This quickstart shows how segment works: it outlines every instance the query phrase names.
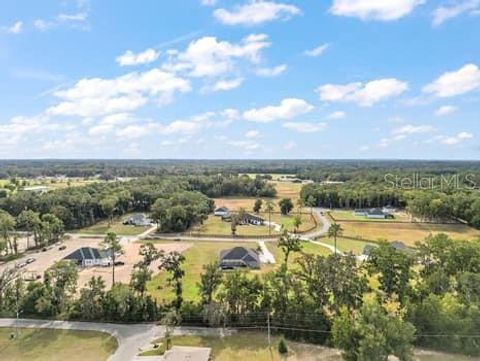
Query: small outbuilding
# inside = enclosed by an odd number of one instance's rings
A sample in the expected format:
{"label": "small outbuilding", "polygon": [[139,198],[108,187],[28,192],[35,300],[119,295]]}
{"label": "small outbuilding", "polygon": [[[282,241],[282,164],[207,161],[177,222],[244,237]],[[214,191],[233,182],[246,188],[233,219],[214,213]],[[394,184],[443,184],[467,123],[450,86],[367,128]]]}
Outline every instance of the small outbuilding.
{"label": "small outbuilding", "polygon": [[252,249],[238,246],[227,250],[220,251],[219,265],[221,269],[232,269],[243,268],[260,269],[260,260],[257,251]]}
{"label": "small outbuilding", "polygon": [[148,218],[145,214],[141,213],[137,213],[132,215],[123,221],[124,226],[125,225],[129,225],[139,227],[146,227],[151,225],[152,223],[151,219]]}

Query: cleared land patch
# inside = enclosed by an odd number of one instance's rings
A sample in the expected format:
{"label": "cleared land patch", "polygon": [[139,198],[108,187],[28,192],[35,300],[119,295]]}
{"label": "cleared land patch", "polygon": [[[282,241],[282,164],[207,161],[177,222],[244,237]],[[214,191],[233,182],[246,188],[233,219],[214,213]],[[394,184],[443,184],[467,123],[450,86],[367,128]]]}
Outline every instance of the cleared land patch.
{"label": "cleared land patch", "polygon": [[344,222],[340,224],[344,230],[343,235],[345,236],[374,241],[382,240],[392,241],[399,240],[410,246],[414,246],[416,241],[423,241],[427,236],[442,233],[449,235],[453,239],[468,239],[480,237],[480,231],[466,225],[460,224],[440,224],[418,223],[402,223],[368,222]]}
{"label": "cleared land patch", "polygon": [[110,355],[117,349],[118,345],[117,340],[108,334],[99,332],[87,331],[60,330],[46,329],[20,329],[20,338],[17,340],[10,340],[10,334],[15,333],[15,329],[9,328],[0,328],[0,360],[11,361],[62,361],[66,360],[73,361],[98,361],[107,360]]}
{"label": "cleared land patch", "polygon": [[[223,235],[228,236],[232,235],[231,227],[231,223],[224,221],[219,217],[210,215],[206,221],[201,225],[195,226],[191,231],[192,233],[202,235]],[[236,236],[261,236],[276,235],[281,233],[273,228],[269,232],[269,227],[265,225],[260,226],[252,225],[238,225],[236,231]],[[285,215],[278,213],[271,213],[271,221],[284,227],[287,231],[293,231],[295,227],[294,226],[295,214]],[[307,213],[302,213],[301,216],[302,223],[299,228],[300,232],[308,231],[315,227],[316,224],[313,216]],[[260,213],[259,216],[268,221],[269,217],[267,213]]]}
{"label": "cleared land patch", "polygon": [[132,236],[138,235],[146,231],[150,227],[140,226],[124,225],[123,222],[129,215],[125,215],[120,218],[116,218],[110,225],[107,221],[101,221],[91,226],[79,229],[73,232],[75,233],[96,235],[97,234],[105,234],[109,232],[113,232],[117,234],[117,235]]}

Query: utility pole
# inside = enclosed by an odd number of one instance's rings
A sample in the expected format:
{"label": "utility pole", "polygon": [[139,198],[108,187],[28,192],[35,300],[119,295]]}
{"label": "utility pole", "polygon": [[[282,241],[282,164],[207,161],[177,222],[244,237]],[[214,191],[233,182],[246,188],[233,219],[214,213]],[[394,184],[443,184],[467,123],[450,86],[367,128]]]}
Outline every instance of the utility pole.
{"label": "utility pole", "polygon": [[270,313],[268,310],[267,317],[267,326],[268,340],[269,348],[271,348],[271,337],[270,320]]}

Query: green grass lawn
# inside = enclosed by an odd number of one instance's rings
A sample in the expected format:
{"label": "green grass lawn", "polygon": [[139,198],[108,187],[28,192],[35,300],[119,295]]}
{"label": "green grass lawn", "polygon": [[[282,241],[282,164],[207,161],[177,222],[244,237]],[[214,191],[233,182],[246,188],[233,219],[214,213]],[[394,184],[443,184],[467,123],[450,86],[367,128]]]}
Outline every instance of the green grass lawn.
{"label": "green grass lawn", "polygon": [[287,341],[287,345],[289,349],[288,357],[282,357],[277,350],[277,346],[280,338],[277,336],[272,336],[272,347],[268,347],[268,341],[266,333],[252,332],[240,332],[230,336],[225,337],[199,336],[184,336],[172,337],[173,345],[182,346],[187,346],[208,347],[212,348],[212,356],[215,361],[231,361],[244,360],[267,361],[275,361],[286,360],[293,361],[308,360],[312,361],[321,360],[340,361],[338,351],[314,345],[310,345]]}
{"label": "green grass lawn", "polygon": [[87,331],[57,330],[41,329],[20,329],[20,338],[17,340],[10,340],[10,334],[15,333],[15,330],[10,328],[0,328],[0,360],[17,361],[97,361],[107,360],[110,355],[115,351],[118,346],[116,339],[106,333]]}
{"label": "green grass lawn", "polygon": [[[268,347],[268,340],[266,332],[258,332],[239,332],[232,335],[224,337],[204,336],[173,336],[172,341],[174,346],[210,347],[212,351],[213,360],[218,361],[231,361],[244,360],[267,361],[301,361],[305,360],[312,361],[341,361],[343,360],[338,350],[321,346],[290,341],[286,341],[289,352],[286,357],[282,357],[277,350],[279,340],[279,336],[271,336],[272,347]],[[415,350],[415,360],[420,361],[479,361],[479,357],[472,357],[428,351]],[[155,341],[157,343],[164,341],[160,339]]]}
{"label": "green grass lawn", "polygon": [[[375,245],[375,243],[367,242],[359,240],[355,240],[338,237],[337,240],[337,247],[340,251],[345,253],[350,252],[354,253],[356,255],[361,255],[365,246],[368,245]],[[325,243],[333,246],[334,242],[333,238],[325,238],[327,237],[318,239],[319,242]]]}
{"label": "green grass lawn", "polygon": [[[195,234],[206,235],[222,235],[229,236],[232,234],[231,229],[231,223],[222,220],[221,217],[210,215],[206,221],[201,225],[196,226],[190,231]],[[236,235],[241,236],[259,236],[278,235],[280,232],[272,228],[269,232],[269,227],[265,226],[245,225],[241,225],[237,226]],[[293,231],[295,214],[283,215],[279,213],[272,213],[270,218],[272,222],[279,224],[289,231]],[[306,213],[301,214],[302,223],[299,228],[300,232],[306,231],[315,227],[315,222],[312,215]],[[268,221],[269,218],[267,213],[261,213],[258,215]]]}
{"label": "green grass lawn", "polygon": [[449,235],[453,239],[470,239],[480,237],[480,231],[466,225],[460,224],[439,224],[417,223],[404,223],[358,222],[345,222],[340,224],[344,230],[343,234],[347,236],[367,240],[377,241],[383,239],[389,241],[399,240],[410,246],[414,246],[416,241],[423,241],[427,236],[442,233]]}
{"label": "green grass lawn", "polygon": [[[198,289],[197,285],[200,280],[200,276],[203,271],[203,265],[219,260],[219,254],[221,250],[228,249],[236,246],[238,244],[231,242],[195,242],[193,246],[187,250],[184,254],[186,258],[184,265],[185,274],[183,286],[183,295],[185,300],[195,301],[199,299]],[[171,301],[173,296],[171,291],[167,285],[167,275],[164,271],[155,276],[148,284],[148,292],[154,296],[160,302],[167,302]],[[241,246],[257,249],[258,244],[254,242],[250,243],[241,243]],[[267,266],[258,271],[250,271],[253,273],[262,273],[272,268]]]}
{"label": "green grass lawn", "polygon": [[123,220],[129,216],[125,215],[120,218],[114,219],[113,223],[109,227],[108,221],[103,221],[99,222],[94,225],[76,230],[75,233],[92,234],[105,234],[109,232],[115,232],[117,235],[134,236],[142,233],[148,229],[148,227],[139,227],[127,225],[123,225]]}
{"label": "green grass lawn", "polygon": [[[218,260],[220,251],[234,247],[238,245],[254,249],[258,249],[258,243],[252,242],[238,244],[233,242],[209,242],[197,241],[184,254],[186,258],[184,265],[185,274],[183,288],[183,295],[185,300],[190,301],[197,301],[199,297],[197,284],[200,282],[200,276],[203,271],[203,265],[213,262]],[[148,283],[147,290],[152,295],[160,302],[171,302],[173,295],[167,284],[167,275],[164,271],[152,277],[154,278]],[[262,265],[261,269],[249,271],[252,274],[258,274],[260,275],[273,270],[283,262],[283,254],[276,242],[266,242],[267,247],[274,256],[276,260],[276,264],[272,265]],[[308,242],[302,242],[303,247],[302,252],[310,254],[321,255],[325,256],[331,253],[328,249]],[[293,264],[295,258],[299,256],[294,254],[290,257],[289,264]]]}

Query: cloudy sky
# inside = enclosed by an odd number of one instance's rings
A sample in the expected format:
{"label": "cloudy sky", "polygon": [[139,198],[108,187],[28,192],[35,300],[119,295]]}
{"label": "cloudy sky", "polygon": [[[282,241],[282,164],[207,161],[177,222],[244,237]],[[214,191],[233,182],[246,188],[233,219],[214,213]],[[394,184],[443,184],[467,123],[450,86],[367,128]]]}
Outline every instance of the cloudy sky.
{"label": "cloudy sky", "polygon": [[244,0],[119,1],[115,0],[3,0],[0,6],[0,158],[381,158],[480,159],[480,0],[276,0],[266,1]]}

